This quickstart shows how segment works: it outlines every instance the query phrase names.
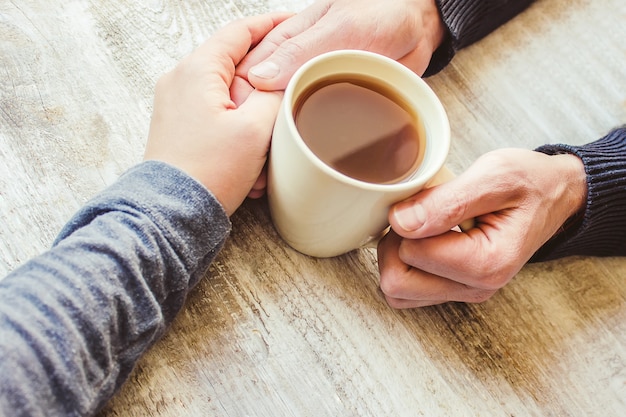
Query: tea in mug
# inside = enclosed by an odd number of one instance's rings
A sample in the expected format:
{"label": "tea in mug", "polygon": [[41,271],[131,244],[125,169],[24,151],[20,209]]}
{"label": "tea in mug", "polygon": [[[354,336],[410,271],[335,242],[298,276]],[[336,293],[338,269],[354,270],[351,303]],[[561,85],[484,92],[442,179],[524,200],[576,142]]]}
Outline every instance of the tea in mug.
{"label": "tea in mug", "polygon": [[380,81],[360,76],[342,76],[323,79],[308,87],[298,98],[294,107],[294,120],[301,137],[308,147],[326,164],[345,175],[361,181],[382,184],[397,183],[409,178],[418,168],[424,156],[426,139],[424,127],[417,115],[405,102],[402,97]]}

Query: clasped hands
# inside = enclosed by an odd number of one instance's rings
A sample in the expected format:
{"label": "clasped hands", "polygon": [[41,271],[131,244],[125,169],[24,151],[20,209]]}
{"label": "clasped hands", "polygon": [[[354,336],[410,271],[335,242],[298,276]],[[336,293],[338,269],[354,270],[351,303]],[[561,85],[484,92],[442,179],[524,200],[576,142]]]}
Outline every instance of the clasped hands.
{"label": "clasped hands", "polygon": [[[275,13],[238,20],[218,31],[157,83],[152,117],[145,158],[164,161],[183,170],[206,186],[222,204],[230,216],[246,198],[263,196],[265,185],[264,170],[272,128],[284,88],[295,70],[314,55],[337,49],[363,49],[385,54],[422,74],[446,33],[433,0],[402,0],[385,4],[374,0],[320,0],[298,14]],[[491,152],[478,159],[466,172],[449,182],[422,192],[394,206],[388,215],[392,230],[378,246],[380,286],[389,304],[395,308],[413,308],[452,301],[479,302],[486,300],[509,281],[541,246],[554,235],[569,217],[585,207],[586,183],[584,167],[578,157],[571,155],[550,156],[529,150],[503,149]],[[476,218],[476,227],[466,232],[453,231],[453,226],[468,218]]]}

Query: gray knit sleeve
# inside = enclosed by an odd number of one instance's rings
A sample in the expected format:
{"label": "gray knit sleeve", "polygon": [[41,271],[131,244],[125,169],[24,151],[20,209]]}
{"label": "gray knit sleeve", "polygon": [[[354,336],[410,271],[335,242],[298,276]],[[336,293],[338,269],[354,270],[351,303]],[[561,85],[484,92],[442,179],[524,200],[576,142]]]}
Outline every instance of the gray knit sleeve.
{"label": "gray knit sleeve", "polygon": [[50,250],[28,262],[0,281],[0,400],[0,415],[23,416],[92,416],[113,394],[125,380],[142,354],[162,335],[182,306],[190,288],[198,282],[221,247],[230,229],[230,221],[217,200],[200,184],[177,169],[158,162],[144,162],[126,173],[114,184],[85,205],[67,224]]}
{"label": "gray knit sleeve", "polygon": [[586,208],[583,212],[568,221],[561,232],[556,235],[537,252],[531,261],[539,261],[560,258],[573,255],[602,256],[626,256],[626,125],[614,130],[599,140],[582,146],[574,146],[562,144],[541,146],[536,150],[547,154],[570,153],[579,156],[584,164],[587,175],[588,193]]}
{"label": "gray knit sleeve", "polygon": [[437,5],[442,19],[447,29],[447,34],[440,47],[436,50],[426,71],[424,77],[437,73],[449,63],[457,51],[481,39],[524,10],[533,0],[437,0]]}

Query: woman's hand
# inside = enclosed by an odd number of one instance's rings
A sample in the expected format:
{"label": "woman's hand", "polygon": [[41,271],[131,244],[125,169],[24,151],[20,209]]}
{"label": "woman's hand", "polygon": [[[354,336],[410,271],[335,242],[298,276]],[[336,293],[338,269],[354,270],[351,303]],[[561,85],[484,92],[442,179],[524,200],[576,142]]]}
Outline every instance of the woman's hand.
{"label": "woman's hand", "polygon": [[230,215],[239,207],[257,180],[266,161],[272,129],[281,99],[282,93],[257,91],[243,78],[236,76],[235,69],[247,52],[261,41],[264,36],[290,15],[283,13],[277,13],[247,18],[233,22],[220,30],[180,62],[177,67],[159,80],[156,87],[153,113],[145,155],[145,159],[159,160],[178,167],[199,181],[213,193]]}

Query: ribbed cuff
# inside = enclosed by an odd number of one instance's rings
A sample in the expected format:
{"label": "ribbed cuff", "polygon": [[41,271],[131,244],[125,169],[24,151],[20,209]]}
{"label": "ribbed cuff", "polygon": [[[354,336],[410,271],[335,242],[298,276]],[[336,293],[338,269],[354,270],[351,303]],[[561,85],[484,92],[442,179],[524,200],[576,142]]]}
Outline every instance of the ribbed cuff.
{"label": "ribbed cuff", "polygon": [[562,144],[541,146],[535,150],[550,155],[562,153],[576,154],[583,161],[587,175],[588,193],[586,208],[581,220],[553,238],[534,255],[531,261],[540,261],[560,258],[575,255],[600,256],[626,256],[626,125],[612,131],[604,137],[594,142],[581,146],[574,146]]}
{"label": "ribbed cuff", "polygon": [[488,1],[484,0],[436,0],[437,6],[448,33],[444,41],[432,56],[431,61],[423,76],[426,77],[435,74],[445,67],[452,59],[457,51],[481,39],[518,14],[530,4],[533,0],[513,0],[503,1],[492,0]]}

